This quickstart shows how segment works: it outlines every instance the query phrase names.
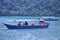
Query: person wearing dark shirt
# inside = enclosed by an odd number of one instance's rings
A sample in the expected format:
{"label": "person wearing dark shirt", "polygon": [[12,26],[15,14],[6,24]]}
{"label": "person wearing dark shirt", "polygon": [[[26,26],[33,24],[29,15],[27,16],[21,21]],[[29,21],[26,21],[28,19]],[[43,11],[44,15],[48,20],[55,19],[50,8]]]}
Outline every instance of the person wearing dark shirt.
{"label": "person wearing dark shirt", "polygon": [[21,26],[21,21],[17,24]]}
{"label": "person wearing dark shirt", "polygon": [[28,23],[29,22],[25,21],[24,25],[28,25]]}

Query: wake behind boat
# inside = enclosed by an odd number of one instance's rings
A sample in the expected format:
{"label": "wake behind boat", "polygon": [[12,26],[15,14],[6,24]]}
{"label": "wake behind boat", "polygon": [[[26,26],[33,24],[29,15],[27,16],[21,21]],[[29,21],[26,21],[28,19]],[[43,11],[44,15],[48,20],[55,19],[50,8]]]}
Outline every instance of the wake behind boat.
{"label": "wake behind boat", "polygon": [[8,29],[29,29],[40,28],[38,29],[43,28],[47,28],[49,25],[47,22],[45,26],[35,25],[21,25],[23,26],[16,25],[4,24]]}

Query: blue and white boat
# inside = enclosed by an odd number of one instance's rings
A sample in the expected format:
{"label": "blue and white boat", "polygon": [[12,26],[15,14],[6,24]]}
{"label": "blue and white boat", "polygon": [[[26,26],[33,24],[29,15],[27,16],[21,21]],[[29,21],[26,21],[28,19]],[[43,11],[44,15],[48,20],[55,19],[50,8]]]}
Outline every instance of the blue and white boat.
{"label": "blue and white boat", "polygon": [[37,29],[44,28],[48,28],[49,24],[47,23],[46,22],[46,26],[34,25],[24,25],[26,26],[22,25],[21,26],[19,25],[15,25],[7,24],[3,24],[9,29],[33,29],[37,28],[35,29],[39,28]]}

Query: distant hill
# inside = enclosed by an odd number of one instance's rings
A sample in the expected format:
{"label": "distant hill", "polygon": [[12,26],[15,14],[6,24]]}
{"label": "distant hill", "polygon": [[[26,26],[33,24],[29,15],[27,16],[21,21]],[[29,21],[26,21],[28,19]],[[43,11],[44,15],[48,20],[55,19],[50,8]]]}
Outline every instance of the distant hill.
{"label": "distant hill", "polygon": [[60,16],[60,0],[0,0],[0,16]]}

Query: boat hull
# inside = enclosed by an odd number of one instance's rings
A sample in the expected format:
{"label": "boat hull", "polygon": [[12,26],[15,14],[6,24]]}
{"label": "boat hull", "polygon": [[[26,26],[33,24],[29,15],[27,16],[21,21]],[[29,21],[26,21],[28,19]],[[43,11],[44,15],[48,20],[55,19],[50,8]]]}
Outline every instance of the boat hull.
{"label": "boat hull", "polygon": [[42,28],[46,28],[50,25],[48,24],[45,26],[38,26],[40,25],[36,26],[20,26],[16,25],[4,24],[8,29],[29,29],[40,28],[38,29]]}

